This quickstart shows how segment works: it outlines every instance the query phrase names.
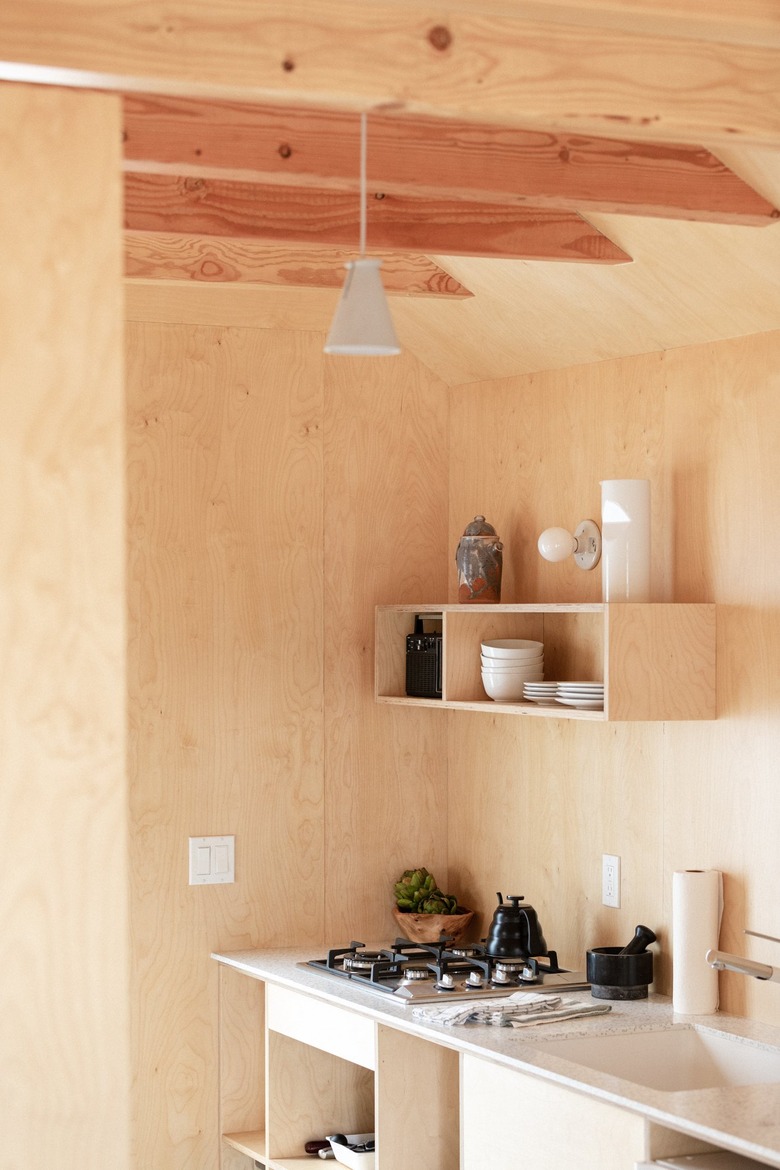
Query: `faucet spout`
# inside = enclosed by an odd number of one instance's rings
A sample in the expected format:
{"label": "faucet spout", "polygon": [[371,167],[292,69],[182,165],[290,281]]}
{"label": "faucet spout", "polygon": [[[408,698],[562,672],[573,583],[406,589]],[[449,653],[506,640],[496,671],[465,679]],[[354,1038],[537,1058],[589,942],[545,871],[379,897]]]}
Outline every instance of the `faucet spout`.
{"label": "faucet spout", "polygon": [[740,956],[711,949],[706,952],[706,961],[713,968],[717,970],[727,970],[755,978],[764,981],[771,981],[780,982],[780,969],[769,965],[756,962]]}

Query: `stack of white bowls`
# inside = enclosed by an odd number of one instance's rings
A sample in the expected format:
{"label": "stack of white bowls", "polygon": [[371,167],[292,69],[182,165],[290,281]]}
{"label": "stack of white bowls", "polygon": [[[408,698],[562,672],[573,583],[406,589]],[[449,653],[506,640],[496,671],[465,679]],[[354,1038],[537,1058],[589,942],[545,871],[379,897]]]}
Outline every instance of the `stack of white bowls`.
{"label": "stack of white bowls", "polygon": [[543,679],[543,642],[519,639],[500,639],[481,642],[482,681],[486,692],[494,701],[512,702],[522,700],[524,684],[530,681],[539,681]]}

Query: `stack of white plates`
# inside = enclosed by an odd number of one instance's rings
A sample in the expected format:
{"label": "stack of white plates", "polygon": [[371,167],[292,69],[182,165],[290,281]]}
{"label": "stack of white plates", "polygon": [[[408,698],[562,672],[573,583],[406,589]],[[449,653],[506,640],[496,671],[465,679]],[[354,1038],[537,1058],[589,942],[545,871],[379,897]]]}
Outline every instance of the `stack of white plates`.
{"label": "stack of white plates", "polygon": [[523,687],[526,682],[543,680],[543,643],[520,639],[500,639],[481,642],[482,653],[481,660],[483,686],[488,695],[496,701],[513,702],[523,699]]}
{"label": "stack of white plates", "polygon": [[523,688],[523,697],[527,700],[542,705],[555,705],[557,692],[557,682],[550,682],[543,681],[539,682],[525,682]]}
{"label": "stack of white plates", "polygon": [[592,681],[575,681],[573,682],[558,682],[556,690],[556,702],[567,706],[584,709],[603,709],[604,699],[604,683]]}

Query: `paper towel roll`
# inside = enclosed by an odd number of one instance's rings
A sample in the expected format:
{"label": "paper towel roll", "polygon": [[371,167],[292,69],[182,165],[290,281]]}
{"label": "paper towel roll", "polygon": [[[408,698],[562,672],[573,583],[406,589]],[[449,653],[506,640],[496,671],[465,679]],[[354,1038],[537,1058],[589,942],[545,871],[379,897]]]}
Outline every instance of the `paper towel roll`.
{"label": "paper towel roll", "polygon": [[672,908],[673,946],[673,1011],[688,1014],[713,1014],[718,1009],[718,974],[706,962],[705,956],[708,949],[717,949],[722,911],[722,873],[717,870],[686,870],[673,873]]}

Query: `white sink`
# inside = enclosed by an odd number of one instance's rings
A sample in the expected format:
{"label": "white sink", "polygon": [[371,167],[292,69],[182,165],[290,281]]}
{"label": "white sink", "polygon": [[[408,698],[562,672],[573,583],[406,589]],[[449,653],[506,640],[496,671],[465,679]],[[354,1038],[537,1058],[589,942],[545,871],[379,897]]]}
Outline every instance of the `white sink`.
{"label": "white sink", "polygon": [[540,1050],[596,1071],[603,1072],[649,1088],[670,1092],[780,1082],[780,1049],[767,1048],[739,1038],[685,1027],[676,1027],[657,1031],[582,1037],[544,1041],[533,1046]]}

